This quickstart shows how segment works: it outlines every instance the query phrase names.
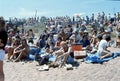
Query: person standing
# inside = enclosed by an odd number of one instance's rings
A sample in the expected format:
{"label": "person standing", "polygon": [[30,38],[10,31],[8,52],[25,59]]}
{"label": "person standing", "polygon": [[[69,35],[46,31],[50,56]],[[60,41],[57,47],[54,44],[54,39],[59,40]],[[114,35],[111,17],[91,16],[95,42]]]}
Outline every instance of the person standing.
{"label": "person standing", "polygon": [[3,62],[5,54],[5,45],[6,47],[8,37],[7,32],[5,29],[5,22],[3,18],[4,17],[0,17],[0,81],[4,81],[4,75],[3,66]]}

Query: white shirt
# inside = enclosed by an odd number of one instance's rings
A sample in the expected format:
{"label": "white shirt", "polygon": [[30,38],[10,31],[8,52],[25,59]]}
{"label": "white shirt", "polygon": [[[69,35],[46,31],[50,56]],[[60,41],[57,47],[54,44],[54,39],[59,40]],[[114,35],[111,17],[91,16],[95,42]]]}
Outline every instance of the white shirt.
{"label": "white shirt", "polygon": [[108,48],[108,42],[105,40],[101,40],[98,47],[97,54],[99,54],[99,56],[103,55],[103,49],[104,51],[107,46]]}

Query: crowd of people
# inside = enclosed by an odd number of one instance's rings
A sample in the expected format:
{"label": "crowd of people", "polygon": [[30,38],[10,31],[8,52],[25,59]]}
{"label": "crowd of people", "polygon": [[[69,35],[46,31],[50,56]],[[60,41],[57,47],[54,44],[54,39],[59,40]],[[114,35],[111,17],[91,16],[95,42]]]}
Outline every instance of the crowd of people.
{"label": "crowd of people", "polygon": [[[8,60],[12,61],[17,62],[24,59],[27,59],[39,61],[41,62],[41,59],[45,61],[46,58],[48,63],[49,62],[51,58],[55,57],[51,64],[55,65],[56,63],[61,67],[67,63],[69,63],[71,62],[67,59],[71,58],[73,59],[75,58],[74,54],[75,52],[72,47],[73,44],[77,44],[82,46],[82,49],[79,51],[86,51],[86,54],[82,56],[87,57],[87,53],[94,54],[98,54],[100,59],[102,59],[112,55],[114,53],[112,53],[106,48],[112,46],[118,48],[120,48],[120,13],[118,12],[113,15],[115,16],[111,16],[110,12],[107,16],[103,11],[102,13],[98,13],[96,16],[94,13],[90,16],[83,17],[78,16],[70,18],[69,16],[61,17],[50,18],[46,18],[46,20],[44,20],[45,30],[40,34],[39,38],[36,43],[36,41],[34,31],[31,29],[29,29],[27,33],[23,33],[24,31],[23,32],[19,30],[18,29],[17,25],[14,27],[10,27],[13,25],[6,25],[7,29],[8,39],[7,44],[5,50],[6,51]],[[33,22],[34,24],[34,18],[30,18],[29,21]],[[35,22],[39,22],[39,20],[38,18]],[[19,20],[15,19],[14,22],[16,22]],[[3,42],[0,42],[0,49],[1,47],[1,43]],[[2,41],[1,39],[0,37],[0,41]],[[1,24],[0,26],[1,28]]]}
{"label": "crowd of people", "polygon": [[[57,56],[55,60],[55,63],[58,58],[63,58],[63,60],[61,64],[61,66],[67,61],[69,56],[71,56],[73,59],[74,57],[74,53],[75,53],[73,49],[72,50],[72,45],[75,44],[81,44],[82,46],[82,51],[87,51],[85,52],[93,54],[97,53],[98,54],[100,59],[106,58],[107,57],[112,56],[113,52],[112,54],[107,48],[112,46],[115,47],[120,47],[120,43],[119,45],[120,39],[120,16],[119,12],[115,13],[113,17],[109,12],[108,17],[103,11],[102,13],[98,13],[96,17],[95,18],[94,12],[91,17],[87,16],[82,18],[78,16],[71,19],[69,16],[63,17],[49,18],[49,20],[45,22],[46,28],[43,33],[43,34],[40,35],[39,46],[40,48],[44,48],[49,49],[49,53],[53,55],[55,54]],[[86,54],[85,56],[87,56]],[[114,35],[116,36],[113,36]]]}

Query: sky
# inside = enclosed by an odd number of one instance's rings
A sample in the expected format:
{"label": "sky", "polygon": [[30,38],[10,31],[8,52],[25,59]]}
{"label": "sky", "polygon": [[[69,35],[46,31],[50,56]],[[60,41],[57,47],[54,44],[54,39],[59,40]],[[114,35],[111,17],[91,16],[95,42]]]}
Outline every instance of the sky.
{"label": "sky", "polygon": [[81,16],[88,15],[88,16],[92,14],[93,13],[95,13],[95,15],[99,12],[100,12],[104,11],[106,14],[110,13],[112,14],[116,12],[120,12],[120,0],[0,0],[0,16],[2,16],[7,19],[10,17],[16,17],[21,18],[34,17],[36,12],[37,17],[38,16],[45,16],[49,17],[62,16],[66,16],[66,15],[70,16],[74,16],[76,14],[80,14]]}

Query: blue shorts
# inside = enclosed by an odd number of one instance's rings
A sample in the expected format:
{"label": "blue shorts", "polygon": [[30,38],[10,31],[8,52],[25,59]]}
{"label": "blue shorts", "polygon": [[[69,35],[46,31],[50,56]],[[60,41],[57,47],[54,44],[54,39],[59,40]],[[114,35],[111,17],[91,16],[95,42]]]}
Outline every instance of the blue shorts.
{"label": "blue shorts", "polygon": [[5,56],[5,51],[1,49],[0,50],[0,61],[3,61]]}

